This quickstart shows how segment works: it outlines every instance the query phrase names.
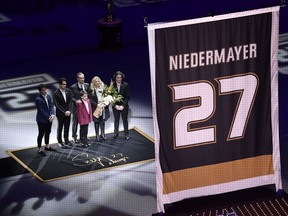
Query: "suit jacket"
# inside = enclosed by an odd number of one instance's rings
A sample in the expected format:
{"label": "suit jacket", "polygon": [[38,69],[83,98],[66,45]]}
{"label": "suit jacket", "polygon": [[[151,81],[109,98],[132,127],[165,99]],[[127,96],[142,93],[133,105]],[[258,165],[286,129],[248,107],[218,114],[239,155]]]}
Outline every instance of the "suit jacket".
{"label": "suit jacket", "polygon": [[[130,89],[128,83],[124,82],[122,82],[120,86],[120,91],[117,93],[123,96],[122,100],[121,102],[117,102],[116,105],[121,105],[125,107],[129,107],[128,102],[130,98]],[[116,82],[114,82],[114,89],[115,87],[117,91],[117,86]]]}
{"label": "suit jacket", "polygon": [[60,89],[58,89],[54,92],[53,97],[54,103],[56,107],[56,115],[58,118],[62,118],[66,116],[65,115],[66,111],[70,111],[71,113],[72,107],[72,97],[71,93],[69,89],[65,89],[66,99],[66,101],[65,101]]}
{"label": "suit jacket", "polygon": [[[72,99],[74,106],[76,106],[76,101],[81,99],[80,91],[83,90],[79,88],[78,83],[74,83],[74,84],[70,86],[70,88]],[[90,91],[89,90],[89,85],[88,83],[84,83],[84,87],[86,92]]]}
{"label": "suit jacket", "polygon": [[49,121],[49,117],[52,115],[55,115],[54,106],[52,102],[51,97],[50,95],[47,95],[48,105],[48,107],[45,98],[40,93],[36,98],[35,104],[37,109],[36,120],[38,122],[42,123],[46,123]]}
{"label": "suit jacket", "polygon": [[[96,109],[98,104],[98,98],[96,93],[94,91],[94,94],[92,94],[91,88],[89,92],[88,91],[88,96],[90,100],[92,106],[93,114]],[[110,118],[109,105],[107,105],[104,109],[104,121],[106,121]],[[93,116],[93,121],[97,121],[96,122],[100,120],[98,119],[97,118]]]}
{"label": "suit jacket", "polygon": [[92,120],[92,108],[91,103],[89,98],[87,101],[89,109],[89,115],[87,111],[87,110],[83,101],[82,102],[82,103],[77,104],[77,115],[78,121],[80,125],[85,125],[89,124]]}

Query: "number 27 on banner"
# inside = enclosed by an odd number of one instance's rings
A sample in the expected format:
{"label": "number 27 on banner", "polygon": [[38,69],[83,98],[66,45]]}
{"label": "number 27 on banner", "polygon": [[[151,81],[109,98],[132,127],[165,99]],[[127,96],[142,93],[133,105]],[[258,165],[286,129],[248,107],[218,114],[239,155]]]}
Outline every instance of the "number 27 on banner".
{"label": "number 27 on banner", "polygon": [[[206,121],[212,117],[215,113],[216,105],[216,93],[214,85],[210,82],[206,80],[200,80],[194,82],[168,85],[172,92],[173,103],[192,100],[199,100],[198,104],[185,107],[182,107],[176,111],[173,120],[174,145],[176,148],[188,146],[195,146],[212,143],[216,143],[216,126],[214,125],[190,129],[190,125]],[[230,124],[230,129],[227,136],[227,141],[238,139],[244,137],[246,127],[255,99],[259,83],[259,79],[257,75],[253,73],[247,73],[239,75],[216,78],[219,88],[219,96],[238,93],[239,95],[238,101],[234,113],[233,118]]]}

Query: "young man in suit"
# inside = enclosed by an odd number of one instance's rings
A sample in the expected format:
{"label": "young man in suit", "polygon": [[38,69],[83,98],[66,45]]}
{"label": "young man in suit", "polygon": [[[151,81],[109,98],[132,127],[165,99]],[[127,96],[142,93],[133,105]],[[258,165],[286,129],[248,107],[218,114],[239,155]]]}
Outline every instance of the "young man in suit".
{"label": "young man in suit", "polygon": [[[56,151],[55,149],[49,146],[49,140],[51,131],[52,123],[55,117],[54,107],[50,96],[47,92],[47,86],[43,84],[39,84],[37,88],[39,92],[39,94],[36,98],[35,104],[37,109],[36,120],[38,127],[38,134],[37,138],[38,154],[39,154],[46,157],[46,153],[42,150],[52,151]],[[42,140],[44,136],[45,148],[42,147]]]}
{"label": "young man in suit", "polygon": [[88,92],[89,88],[89,84],[87,83],[85,83],[85,76],[83,72],[78,72],[76,78],[77,76],[77,82],[70,86],[70,89],[72,97],[72,120],[72,136],[75,143],[79,143],[79,141],[77,139],[77,133],[78,123],[77,112],[76,110],[77,104],[82,103],[80,93],[80,91],[84,91]]}
{"label": "young man in suit", "polygon": [[[66,145],[71,145],[73,144],[69,142],[69,130],[71,117],[72,103],[72,97],[69,89],[66,88],[67,84],[67,82],[66,78],[60,78],[58,84],[59,84],[59,88],[55,91],[53,95],[54,103],[56,107],[56,116],[58,120],[57,134],[57,138],[59,145],[61,148],[65,148]],[[65,145],[63,144],[62,136],[63,126],[64,128],[64,138]]]}
{"label": "young man in suit", "polygon": [[123,122],[124,132],[126,141],[127,140],[129,140],[128,123],[128,114],[129,106],[128,102],[130,98],[130,91],[128,83],[124,82],[125,75],[120,71],[118,71],[114,74],[113,78],[115,79],[114,86],[118,92],[118,94],[123,96],[121,97],[123,97],[121,101],[116,103],[112,108],[113,109],[114,121],[114,136],[111,138],[114,139],[118,137],[119,129],[119,125],[120,115],[121,115]]}

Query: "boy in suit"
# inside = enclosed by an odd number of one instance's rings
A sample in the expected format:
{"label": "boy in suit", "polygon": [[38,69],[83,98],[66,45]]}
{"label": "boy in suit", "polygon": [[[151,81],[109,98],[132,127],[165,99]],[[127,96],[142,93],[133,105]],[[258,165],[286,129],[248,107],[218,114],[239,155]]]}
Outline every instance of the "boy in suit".
{"label": "boy in suit", "polygon": [[80,93],[81,99],[81,103],[77,103],[77,113],[78,121],[80,125],[80,142],[82,147],[86,147],[89,146],[88,139],[87,134],[88,136],[88,126],[89,124],[92,120],[92,108],[91,103],[89,98],[88,100],[88,93],[85,91],[81,91]]}

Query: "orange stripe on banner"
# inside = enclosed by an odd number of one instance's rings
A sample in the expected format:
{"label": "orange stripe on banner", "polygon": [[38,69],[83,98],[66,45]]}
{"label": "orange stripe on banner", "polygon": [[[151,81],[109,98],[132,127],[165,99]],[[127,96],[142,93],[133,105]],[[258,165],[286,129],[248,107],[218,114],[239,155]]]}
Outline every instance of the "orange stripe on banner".
{"label": "orange stripe on banner", "polygon": [[255,177],[269,175],[274,173],[273,168],[272,155],[264,155],[261,156],[217,164],[187,169],[166,173],[163,176],[163,194],[166,194],[179,191],[188,189],[192,189],[200,187],[209,186],[218,184],[231,182]]}

